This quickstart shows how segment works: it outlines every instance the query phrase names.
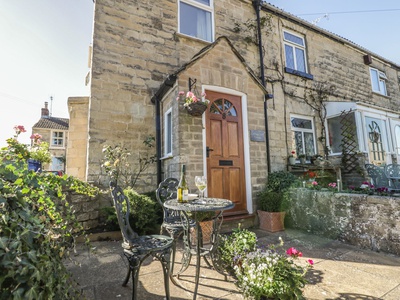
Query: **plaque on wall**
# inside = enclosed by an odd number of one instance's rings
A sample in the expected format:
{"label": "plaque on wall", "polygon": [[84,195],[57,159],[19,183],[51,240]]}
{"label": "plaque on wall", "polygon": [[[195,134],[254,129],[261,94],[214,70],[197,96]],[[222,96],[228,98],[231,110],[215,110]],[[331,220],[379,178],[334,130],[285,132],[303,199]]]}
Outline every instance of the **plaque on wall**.
{"label": "plaque on wall", "polygon": [[260,142],[264,142],[265,140],[265,131],[259,130],[250,130],[250,139],[251,141]]}

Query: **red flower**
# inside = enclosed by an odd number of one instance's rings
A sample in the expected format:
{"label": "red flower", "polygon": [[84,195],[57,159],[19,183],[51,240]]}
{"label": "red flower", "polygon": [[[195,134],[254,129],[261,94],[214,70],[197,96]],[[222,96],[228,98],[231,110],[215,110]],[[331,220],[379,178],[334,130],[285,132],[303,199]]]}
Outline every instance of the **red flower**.
{"label": "red flower", "polygon": [[312,266],[314,263],[314,261],[310,259],[306,261]]}
{"label": "red flower", "polygon": [[292,247],[290,248],[285,252],[290,256],[295,257],[302,257],[302,252],[300,252],[296,249],[294,247]]}

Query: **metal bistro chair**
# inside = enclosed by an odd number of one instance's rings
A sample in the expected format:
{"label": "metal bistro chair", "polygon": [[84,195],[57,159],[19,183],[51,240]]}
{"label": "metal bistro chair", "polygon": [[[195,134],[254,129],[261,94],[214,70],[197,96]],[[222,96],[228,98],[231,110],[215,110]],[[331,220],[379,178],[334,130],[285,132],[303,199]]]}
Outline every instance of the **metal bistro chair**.
{"label": "metal bistro chair", "polygon": [[[171,252],[174,257],[175,247],[175,242],[173,238],[162,235],[151,235],[139,236],[131,227],[129,222],[130,210],[129,202],[122,189],[114,182],[110,183],[111,192],[118,219],[119,224],[123,237],[123,241],[122,245],[125,257],[126,257],[129,263],[129,267],[128,272],[122,286],[126,286],[129,280],[131,273],[132,275],[133,288],[132,293],[132,299],[137,300],[137,289],[139,270],[143,262],[147,257],[152,256],[161,262],[164,276],[164,280],[166,299],[170,299],[169,283],[170,271],[173,267],[170,260]],[[126,212],[123,212],[123,208],[126,204]]]}
{"label": "metal bistro chair", "polygon": [[167,178],[159,184],[159,186],[156,191],[156,197],[163,210],[163,222],[161,226],[160,235],[165,229],[169,233],[172,238],[176,239],[182,234],[184,227],[182,223],[182,219],[179,211],[170,210],[164,207],[164,202],[171,199],[176,199],[177,193],[177,187],[179,183],[177,179],[173,178]]}
{"label": "metal bistro chair", "polygon": [[385,188],[383,187],[389,188],[389,180],[385,172],[384,168],[371,164],[365,164],[365,167],[368,173],[368,175],[371,179],[375,189],[380,188]]}
{"label": "metal bistro chair", "polygon": [[396,192],[400,191],[400,165],[396,164],[389,164],[385,166],[385,173],[387,177],[388,178],[389,178],[391,186],[390,189],[392,191],[396,191]]}

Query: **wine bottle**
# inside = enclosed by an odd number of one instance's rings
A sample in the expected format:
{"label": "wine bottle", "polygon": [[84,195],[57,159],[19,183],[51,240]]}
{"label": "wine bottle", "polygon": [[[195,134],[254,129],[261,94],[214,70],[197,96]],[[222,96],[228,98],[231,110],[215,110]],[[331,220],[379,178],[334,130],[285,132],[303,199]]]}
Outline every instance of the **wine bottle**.
{"label": "wine bottle", "polygon": [[181,170],[181,175],[179,183],[177,189],[177,198],[178,202],[187,202],[188,200],[188,186],[185,175],[186,170],[186,166],[184,165],[182,165]]}

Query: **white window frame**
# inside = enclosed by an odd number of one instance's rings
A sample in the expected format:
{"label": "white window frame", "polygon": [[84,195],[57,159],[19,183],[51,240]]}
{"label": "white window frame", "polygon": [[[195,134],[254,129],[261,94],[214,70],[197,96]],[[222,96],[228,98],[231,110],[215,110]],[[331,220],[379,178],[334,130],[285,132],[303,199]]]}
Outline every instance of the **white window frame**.
{"label": "white window frame", "polygon": [[[286,45],[292,47],[294,56],[293,57],[294,70],[296,71],[308,73],[308,68],[307,55],[305,37],[288,30],[284,29],[286,30],[283,30],[283,39],[285,55],[285,66],[288,68],[286,52]],[[300,49],[304,51],[304,61],[305,71],[302,71],[298,69],[298,65],[297,58],[295,54],[296,52],[296,48]],[[303,45],[301,45],[292,41],[287,40],[285,37],[285,33],[287,33],[294,36],[299,38],[303,41]]]}
{"label": "white window frame", "polygon": [[[214,40],[214,31],[215,33],[214,24],[214,0],[208,0],[210,1],[210,5],[206,5],[194,0],[178,0],[178,32],[181,34],[185,35],[202,40],[204,40],[208,42],[213,42]],[[192,35],[189,35],[181,31],[181,26],[180,22],[181,16],[181,2],[199,9],[210,13],[211,14],[211,18],[210,31],[211,29],[210,36],[210,40],[206,40],[200,37]]]}
{"label": "white window frame", "polygon": [[173,118],[172,111],[172,107],[166,111],[164,115],[164,155],[165,157],[170,156],[172,156],[172,142],[173,142],[172,138]]}
{"label": "white window frame", "polygon": [[[302,147],[305,151],[305,144],[304,133],[311,133],[313,137],[313,143],[314,151],[315,153],[311,155],[313,155],[317,154],[316,141],[315,127],[314,120],[312,117],[301,115],[290,114],[290,121],[291,131],[294,132],[301,132],[302,134],[302,143],[303,143]],[[300,128],[298,127],[293,127],[292,122],[292,118],[295,118],[307,120],[311,121],[311,129]],[[294,139],[292,142],[294,147],[296,146],[296,142]],[[306,154],[304,153],[296,153],[296,155],[302,154]]]}
{"label": "white window frame", "polygon": [[[386,82],[388,79],[385,73],[381,71],[378,69],[370,67],[370,71],[371,87],[373,91],[373,92],[378,93],[382,95],[387,96],[387,93]],[[374,86],[374,80],[377,80],[378,82],[378,89],[375,89]]]}
{"label": "white window frame", "polygon": [[[51,131],[50,144],[50,148],[54,148],[61,149],[65,148],[65,146],[66,132],[61,130],[53,130]],[[55,139],[60,140],[62,140],[62,145],[56,144],[52,141]],[[63,135],[63,137],[61,138],[53,135],[58,134],[58,133],[62,133]]]}

